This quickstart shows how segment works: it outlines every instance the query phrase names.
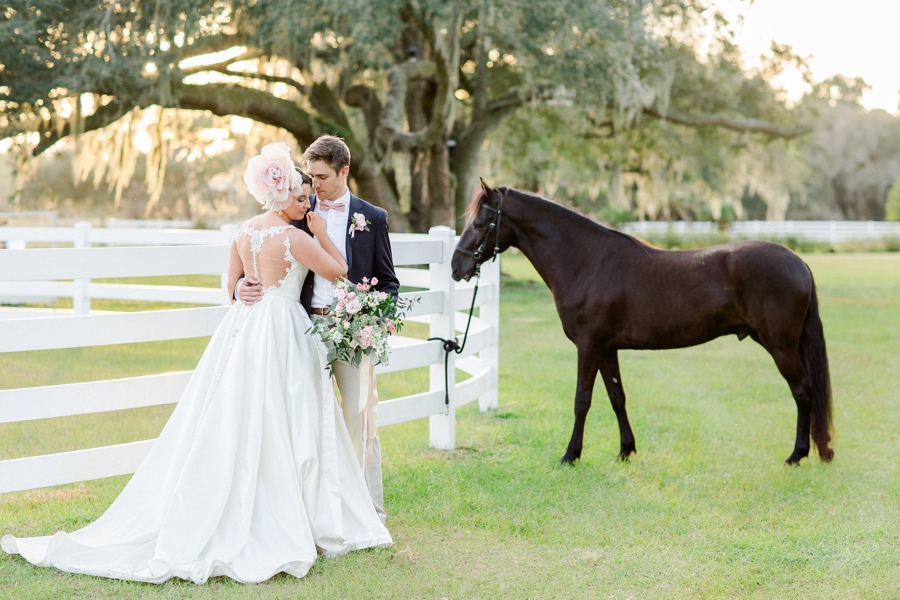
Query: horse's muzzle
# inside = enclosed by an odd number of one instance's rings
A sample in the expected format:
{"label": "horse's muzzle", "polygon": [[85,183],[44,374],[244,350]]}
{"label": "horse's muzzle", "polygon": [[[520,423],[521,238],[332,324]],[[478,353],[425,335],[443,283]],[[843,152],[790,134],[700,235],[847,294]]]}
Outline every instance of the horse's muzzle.
{"label": "horse's muzzle", "polygon": [[451,261],[451,273],[452,277],[456,282],[464,279],[467,281],[475,274],[475,267],[474,260],[470,257],[458,252],[455,252]]}

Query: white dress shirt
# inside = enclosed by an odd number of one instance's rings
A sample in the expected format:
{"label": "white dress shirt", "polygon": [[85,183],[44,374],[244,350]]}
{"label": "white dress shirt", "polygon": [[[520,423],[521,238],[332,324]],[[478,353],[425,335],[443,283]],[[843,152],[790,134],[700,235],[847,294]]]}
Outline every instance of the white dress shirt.
{"label": "white dress shirt", "polygon": [[[333,209],[323,212],[321,210],[321,202],[317,202],[314,212],[323,217],[327,225],[327,234],[346,261],[346,241],[350,212],[350,201],[351,195],[348,188],[343,195],[334,201],[345,204],[343,212]],[[333,282],[315,273],[314,280],[313,292],[311,303],[311,308],[329,308],[333,299]]]}

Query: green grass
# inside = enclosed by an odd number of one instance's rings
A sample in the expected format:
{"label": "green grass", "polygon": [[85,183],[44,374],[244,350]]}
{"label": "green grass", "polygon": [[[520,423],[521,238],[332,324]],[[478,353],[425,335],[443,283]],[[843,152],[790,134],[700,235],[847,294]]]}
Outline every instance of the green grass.
{"label": "green grass", "polygon": [[[827,466],[814,458],[793,469],[781,465],[792,449],[796,409],[768,354],[749,340],[721,339],[700,347],[664,352],[622,352],[621,367],[639,453],[627,463],[616,462],[618,431],[605,393],[599,384],[588,420],[583,457],[574,469],[557,465],[571,433],[576,351],[564,336],[549,293],[521,255],[504,255],[503,271],[510,275],[502,294],[500,407],[483,415],[473,405],[460,410],[456,452],[440,452],[427,448],[427,420],[382,429],[386,499],[394,547],[319,561],[303,581],[281,576],[251,589],[220,578],[202,587],[175,581],[159,586],[117,582],[35,568],[18,557],[0,556],[0,597],[29,598],[734,598],[893,598],[900,588],[900,481],[897,462],[900,398],[900,260],[898,254],[806,254],[817,280],[835,391],[836,460]],[[0,387],[17,387],[191,368],[205,345],[204,339],[0,356]],[[170,410],[160,407],[104,415],[0,426],[0,458],[153,437]],[[128,479],[118,478],[0,496],[0,524],[4,533],[36,535],[82,526],[99,516]],[[380,377],[382,398],[423,390],[427,377],[425,370]]]}

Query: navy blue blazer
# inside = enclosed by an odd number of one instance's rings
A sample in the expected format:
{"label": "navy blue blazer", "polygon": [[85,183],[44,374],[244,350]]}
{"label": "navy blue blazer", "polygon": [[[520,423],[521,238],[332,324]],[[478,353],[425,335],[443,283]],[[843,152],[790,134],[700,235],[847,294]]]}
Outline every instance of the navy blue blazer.
{"label": "navy blue blazer", "polygon": [[[379,279],[374,289],[388,293],[396,300],[399,292],[399,279],[395,273],[389,237],[388,215],[385,210],[375,206],[351,194],[349,208],[348,229],[345,233],[345,247],[348,266],[348,279],[354,283],[360,283],[363,277]],[[303,307],[309,312],[313,293],[314,272],[310,271],[303,284],[300,301]],[[368,223],[369,231],[355,231],[352,238],[349,233],[349,224],[355,213],[362,213]],[[305,231],[311,235],[305,219],[290,222],[296,227]],[[310,197],[310,210],[314,210],[317,203],[315,196]]]}

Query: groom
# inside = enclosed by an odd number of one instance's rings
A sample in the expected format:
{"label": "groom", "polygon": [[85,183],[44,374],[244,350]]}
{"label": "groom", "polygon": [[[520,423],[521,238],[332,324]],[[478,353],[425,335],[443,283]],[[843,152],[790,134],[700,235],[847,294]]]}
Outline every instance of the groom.
{"label": "groom", "polygon": [[[350,163],[350,150],[341,138],[323,134],[302,155],[316,195],[310,199],[310,209],[326,219],[327,233],[347,262],[349,281],[359,284],[363,278],[377,278],[375,289],[391,294],[396,301],[399,289],[399,282],[394,269],[388,230],[387,212],[351,194],[347,186],[347,179]],[[341,398],[342,411],[358,457],[362,464],[364,439],[359,409],[360,369],[345,362],[337,362],[333,367]],[[332,303],[333,283],[310,271],[303,285],[300,302],[310,315],[323,315]],[[383,522],[386,517],[383,500],[380,442],[376,431],[370,464],[363,464],[365,479],[377,513]],[[250,305],[262,296],[258,285],[245,284],[243,279],[236,292],[240,300]],[[305,218],[291,224],[309,233]]]}

